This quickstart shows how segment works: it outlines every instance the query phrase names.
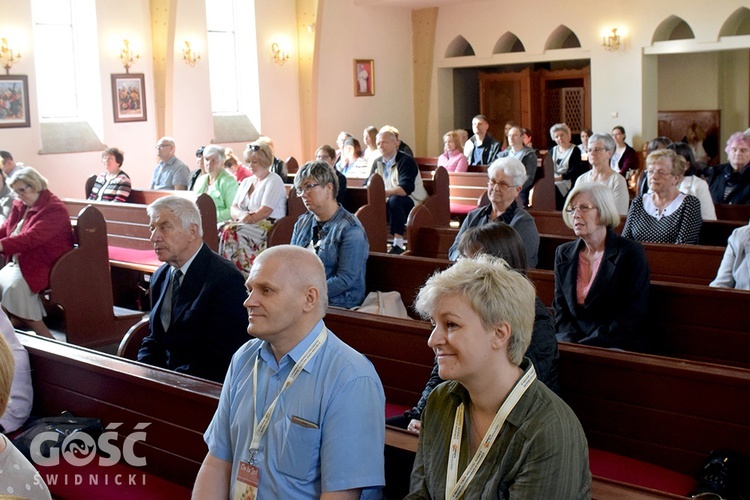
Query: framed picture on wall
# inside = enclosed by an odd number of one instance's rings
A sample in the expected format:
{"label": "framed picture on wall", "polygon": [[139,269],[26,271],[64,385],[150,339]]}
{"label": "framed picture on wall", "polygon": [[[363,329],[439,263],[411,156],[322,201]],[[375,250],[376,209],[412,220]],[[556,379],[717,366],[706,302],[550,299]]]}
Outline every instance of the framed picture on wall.
{"label": "framed picture on wall", "polygon": [[374,81],[374,61],[371,59],[354,59],[354,96],[375,96]]}
{"label": "framed picture on wall", "polygon": [[147,121],[147,115],[145,93],[144,74],[111,74],[112,88],[112,95],[114,118],[114,123],[142,121]]}
{"label": "framed picture on wall", "polygon": [[0,78],[0,128],[30,127],[28,85],[28,77],[25,75],[2,75]]}

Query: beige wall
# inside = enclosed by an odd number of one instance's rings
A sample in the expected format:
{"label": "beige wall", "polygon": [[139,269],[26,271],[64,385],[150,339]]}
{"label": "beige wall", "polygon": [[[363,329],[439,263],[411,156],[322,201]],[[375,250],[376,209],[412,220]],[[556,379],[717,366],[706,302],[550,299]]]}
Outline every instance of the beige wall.
{"label": "beige wall", "polygon": [[[488,66],[573,59],[591,59],[592,125],[596,131],[609,131],[615,125],[622,124],[637,145],[656,134],[656,107],[679,105],[683,110],[689,100],[704,102],[735,106],[729,113],[735,117],[726,127],[737,129],[747,127],[748,119],[747,95],[749,90],[747,75],[747,52],[732,55],[732,63],[741,67],[732,71],[729,64],[722,65],[718,56],[700,53],[705,51],[750,47],[750,36],[729,37],[735,40],[718,40],[721,27],[730,15],[747,3],[740,0],[724,0],[712,3],[708,9],[704,0],[659,1],[634,0],[625,6],[622,2],[583,0],[574,6],[555,0],[536,0],[532,19],[526,9],[508,10],[506,4],[491,1],[441,6],[439,15],[435,48],[436,73],[441,75],[437,87],[432,93],[430,120],[432,130],[428,150],[433,153],[440,150],[440,135],[446,126],[470,127],[469,123],[451,123],[453,101],[443,97],[453,89],[445,68]],[[672,14],[686,20],[695,33],[695,41],[651,43],[656,28]],[[545,50],[545,43],[559,25],[565,25],[576,34],[581,44],[581,49]],[[679,84],[682,91],[691,85],[688,99],[662,86],[667,77],[656,74],[664,71],[673,78],[679,70],[677,57],[689,60],[692,75]],[[526,53],[493,55],[492,51],[498,39],[509,30],[524,43]],[[601,32],[615,26],[626,33],[624,50],[609,52],[601,48]],[[445,58],[446,49],[458,34],[466,38],[475,50],[475,57]],[[662,68],[647,52],[655,50],[698,53],[694,63],[692,56],[665,56],[667,68]],[[732,99],[721,98],[727,76],[731,76]],[[701,63],[707,61],[709,68],[701,68]]]}
{"label": "beige wall", "polygon": [[[505,3],[492,1],[440,5],[437,16],[431,84],[418,86],[419,109],[427,109],[426,142],[415,140],[415,99],[412,13],[409,8],[357,5],[355,0],[322,0],[300,3],[293,0],[255,1],[256,49],[246,67],[257,67],[257,73],[245,71],[245,81],[258,80],[257,101],[249,103],[247,112],[261,132],[275,139],[278,156],[296,156],[301,162],[310,159],[315,145],[334,142],[339,130],[347,130],[359,138],[365,125],[394,124],[419,156],[440,153],[442,132],[457,125],[467,127],[470,123],[454,123],[453,69],[520,63],[585,59],[591,60],[592,124],[596,130],[610,130],[613,125],[624,124],[636,146],[656,133],[655,109],[669,107],[722,107],[722,132],[748,127],[749,36],[718,40],[721,25],[745,1],[723,0],[706,8],[705,0],[634,0],[625,8],[621,2],[583,0],[574,7],[556,0],[536,0],[532,19],[527,8],[509,9]],[[125,168],[137,186],[147,186],[156,161],[154,146],[157,139],[149,0],[134,0],[126,4],[113,0],[96,0],[100,55],[103,132],[102,143],[125,150]],[[38,167],[51,181],[52,190],[63,196],[81,196],[85,177],[102,169],[99,152],[39,156],[40,140],[37,114],[30,0],[6,3],[0,23],[0,33],[14,33],[21,41],[24,56],[11,73],[29,75],[32,128],[0,129],[0,148],[10,149],[17,159]],[[177,139],[178,156],[192,166],[194,149],[213,139],[208,67],[205,58],[193,69],[177,58],[165,62],[171,76],[166,89],[173,105],[165,121],[166,132]],[[132,72],[145,73],[149,121],[123,124],[113,124],[110,74],[123,72],[112,42],[127,36],[140,46],[141,57]],[[182,40],[189,36],[205,46],[204,0],[170,1],[175,6],[173,51],[179,55]],[[695,32],[695,41],[651,43],[658,25],[672,14],[683,17]],[[354,97],[353,59],[375,60],[375,97]],[[562,24],[574,31],[581,43],[581,49],[545,50],[549,37]],[[625,49],[612,54],[600,48],[602,29],[615,25],[626,31]],[[494,44],[507,30],[516,34],[526,46],[526,53],[492,55]],[[477,56],[445,59],[446,48],[457,35],[462,35],[472,44]],[[293,59],[282,67],[271,60],[270,43],[280,38],[288,39]],[[297,64],[299,46],[313,44],[312,69]],[[317,29],[308,41],[299,23],[313,18]],[[678,78],[684,68],[689,69],[687,78]],[[237,151],[243,144],[231,144]]]}

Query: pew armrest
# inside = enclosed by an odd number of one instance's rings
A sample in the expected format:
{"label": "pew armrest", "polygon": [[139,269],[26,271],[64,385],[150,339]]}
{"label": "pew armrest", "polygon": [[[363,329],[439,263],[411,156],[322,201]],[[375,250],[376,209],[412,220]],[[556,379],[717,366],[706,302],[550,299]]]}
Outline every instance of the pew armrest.
{"label": "pew armrest", "polygon": [[149,333],[149,322],[148,318],[144,318],[129,329],[121,341],[117,351],[117,355],[126,359],[137,360],[137,355],[143,340]]}

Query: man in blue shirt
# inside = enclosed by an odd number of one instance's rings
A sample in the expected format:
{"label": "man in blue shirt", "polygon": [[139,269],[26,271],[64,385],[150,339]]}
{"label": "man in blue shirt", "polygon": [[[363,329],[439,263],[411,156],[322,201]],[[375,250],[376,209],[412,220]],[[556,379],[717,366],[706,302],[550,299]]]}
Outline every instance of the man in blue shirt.
{"label": "man in blue shirt", "polygon": [[295,176],[294,184],[297,192],[308,211],[299,217],[295,225],[291,241],[292,245],[308,248],[316,253],[323,263],[326,272],[329,304],[335,306],[349,308],[360,306],[365,298],[365,280],[366,266],[369,250],[369,243],[363,227],[357,218],[341,206],[337,201],[338,180],[334,171],[324,160],[306,163]]}
{"label": "man in blue shirt", "polygon": [[193,498],[318,498],[325,499],[378,497],[384,484],[383,455],[385,433],[383,389],[375,370],[367,360],[328,331],[322,320],[327,306],[327,292],[325,272],[320,260],[311,252],[299,247],[284,245],[266,249],[255,261],[246,284],[249,295],[244,304],[248,311],[249,323],[248,332],[256,338],[239,349],[232,361],[223,387],[218,409],[204,436],[209,450],[196,480]]}
{"label": "man in blue shirt", "polygon": [[158,142],[156,147],[158,156],[160,160],[154,172],[150,186],[150,189],[157,190],[186,190],[190,182],[190,171],[186,164],[185,164],[175,156],[175,141],[170,137],[162,137]]}

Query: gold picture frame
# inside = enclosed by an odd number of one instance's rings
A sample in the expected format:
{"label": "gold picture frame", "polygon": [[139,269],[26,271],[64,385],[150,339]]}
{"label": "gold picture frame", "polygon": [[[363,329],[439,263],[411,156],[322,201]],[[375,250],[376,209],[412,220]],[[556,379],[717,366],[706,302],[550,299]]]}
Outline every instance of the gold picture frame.
{"label": "gold picture frame", "polygon": [[374,79],[374,60],[370,59],[354,59],[354,96],[375,96]]}

